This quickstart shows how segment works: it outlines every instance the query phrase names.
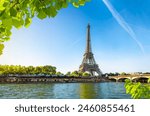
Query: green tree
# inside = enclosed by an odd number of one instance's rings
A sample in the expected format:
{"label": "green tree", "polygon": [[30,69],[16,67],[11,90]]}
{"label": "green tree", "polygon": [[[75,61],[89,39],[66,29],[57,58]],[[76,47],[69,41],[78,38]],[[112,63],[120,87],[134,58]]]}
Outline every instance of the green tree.
{"label": "green tree", "polygon": [[70,70],[69,72],[68,72],[64,75],[70,76],[71,74]]}
{"label": "green tree", "polygon": [[131,95],[132,98],[137,99],[146,99],[150,98],[150,85],[149,82],[150,84],[150,79],[148,80],[148,84],[144,84],[139,82],[138,83],[134,83],[131,81],[127,79],[125,83],[126,93]]}
{"label": "green tree", "polygon": [[47,17],[54,17],[57,15],[58,11],[62,9],[63,8],[67,8],[69,4],[71,4],[75,7],[83,6],[87,1],[91,1],[89,0],[0,0],[0,54],[2,54],[2,51],[4,47],[3,41],[4,42],[9,40],[11,35],[11,31],[13,27],[18,28],[18,29],[24,26],[25,27],[29,27],[30,23],[31,25],[32,19],[33,17],[37,17],[40,19],[44,19]]}
{"label": "green tree", "polygon": [[35,67],[31,66],[28,66],[27,73],[28,74],[34,74]]}
{"label": "green tree", "polygon": [[86,72],[85,71],[82,75],[84,77],[88,77],[92,75]]}
{"label": "green tree", "polygon": [[73,71],[71,74],[71,76],[78,77],[79,75],[78,71]]}
{"label": "green tree", "polygon": [[52,69],[55,68],[49,65],[45,65],[47,66],[40,67],[42,68],[42,72],[40,73],[45,74],[49,74],[49,72],[52,72],[53,75],[54,73],[55,75],[56,71]]}
{"label": "green tree", "polygon": [[56,75],[62,75],[64,74],[60,72],[56,72]]}
{"label": "green tree", "polygon": [[119,75],[127,75],[125,74],[127,73],[123,72]]}

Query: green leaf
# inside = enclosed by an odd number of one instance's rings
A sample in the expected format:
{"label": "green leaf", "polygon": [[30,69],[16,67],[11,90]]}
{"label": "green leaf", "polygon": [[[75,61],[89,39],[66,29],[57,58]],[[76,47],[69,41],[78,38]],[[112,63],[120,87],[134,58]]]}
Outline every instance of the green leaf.
{"label": "green leaf", "polygon": [[50,17],[54,17],[58,14],[57,13],[56,9],[52,6],[49,7],[45,9],[43,9],[48,16]]}
{"label": "green leaf", "polygon": [[4,1],[3,6],[5,7],[11,2],[8,0],[2,0],[0,1]]}
{"label": "green leaf", "polygon": [[10,39],[10,37],[5,37],[4,39],[5,41],[9,41]]}
{"label": "green leaf", "polygon": [[51,15],[51,7],[49,7],[44,9],[43,9],[46,14],[46,16],[47,14],[49,18]]}
{"label": "green leaf", "polygon": [[10,11],[10,16],[14,16],[14,18],[17,14],[17,12],[15,8],[11,8]]}
{"label": "green leaf", "polygon": [[3,11],[5,8],[6,7],[0,6],[0,11]]}
{"label": "green leaf", "polygon": [[6,36],[10,36],[11,35],[11,31],[8,29],[6,29],[5,32]]}
{"label": "green leaf", "polygon": [[150,83],[150,77],[148,80],[148,83]]}
{"label": "green leaf", "polygon": [[15,26],[17,28],[21,28],[23,23],[22,20],[21,20],[17,18],[13,18],[12,21],[13,26]]}
{"label": "green leaf", "polygon": [[63,8],[67,8],[68,7],[68,3],[67,2],[63,2],[62,6]]}
{"label": "green leaf", "polygon": [[0,55],[1,55],[4,48],[4,45],[0,43]]}
{"label": "green leaf", "polygon": [[53,7],[51,7],[51,11],[49,12],[51,12],[51,16],[54,17],[57,15],[57,12],[55,8]]}
{"label": "green leaf", "polygon": [[82,7],[83,6],[85,5],[85,1],[79,1],[79,3]]}
{"label": "green leaf", "polygon": [[5,32],[5,28],[1,27],[0,30],[1,34],[3,32]]}
{"label": "green leaf", "polygon": [[75,2],[73,4],[74,7],[79,8],[79,4]]}
{"label": "green leaf", "polygon": [[13,19],[10,18],[2,20],[2,23],[5,27],[10,29],[12,26],[12,20]]}
{"label": "green leaf", "polygon": [[5,8],[3,5],[5,1],[6,0],[0,0],[0,11],[3,11]]}
{"label": "green leaf", "polygon": [[28,17],[27,17],[25,21],[25,26],[26,28],[29,27],[32,22],[32,19]]}
{"label": "green leaf", "polygon": [[43,19],[47,17],[46,13],[41,9],[42,10],[38,13],[37,17],[41,19]]}

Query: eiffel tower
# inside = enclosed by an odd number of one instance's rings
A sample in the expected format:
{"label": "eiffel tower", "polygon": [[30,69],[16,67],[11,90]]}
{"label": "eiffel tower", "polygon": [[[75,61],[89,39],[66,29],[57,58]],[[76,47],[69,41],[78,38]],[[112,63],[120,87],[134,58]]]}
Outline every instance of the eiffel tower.
{"label": "eiffel tower", "polygon": [[79,68],[79,71],[84,72],[88,72],[93,76],[95,76],[95,73],[99,74],[98,75],[98,76],[102,76],[102,74],[101,70],[100,70],[98,65],[97,65],[92,52],[91,46],[91,42],[90,38],[91,40],[90,35],[90,26],[88,23],[87,30],[87,37],[86,46],[86,50],[84,54],[82,63]]}

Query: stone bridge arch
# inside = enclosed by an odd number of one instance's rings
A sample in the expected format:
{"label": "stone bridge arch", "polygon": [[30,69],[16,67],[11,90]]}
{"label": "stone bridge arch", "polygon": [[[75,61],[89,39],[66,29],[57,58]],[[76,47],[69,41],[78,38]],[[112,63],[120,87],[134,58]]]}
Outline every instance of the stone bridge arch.
{"label": "stone bridge arch", "polygon": [[121,82],[125,82],[126,79],[132,80],[132,77],[122,77],[118,78],[118,81]]}
{"label": "stone bridge arch", "polygon": [[117,80],[117,78],[115,77],[111,77],[110,75],[109,80],[110,80],[114,82],[118,81]]}
{"label": "stone bridge arch", "polygon": [[132,81],[135,82],[140,82],[147,83],[149,78],[150,78],[149,76],[138,76],[140,77],[136,77],[132,78]]}

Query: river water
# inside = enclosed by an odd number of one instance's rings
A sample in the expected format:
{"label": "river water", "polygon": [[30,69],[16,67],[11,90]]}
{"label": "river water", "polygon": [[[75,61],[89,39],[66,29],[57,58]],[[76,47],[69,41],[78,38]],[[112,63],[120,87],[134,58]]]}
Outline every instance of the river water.
{"label": "river water", "polygon": [[118,82],[119,83],[113,82],[107,82],[103,83],[60,83],[42,84],[0,84],[0,99],[130,99],[131,97],[125,93],[124,83]]}

